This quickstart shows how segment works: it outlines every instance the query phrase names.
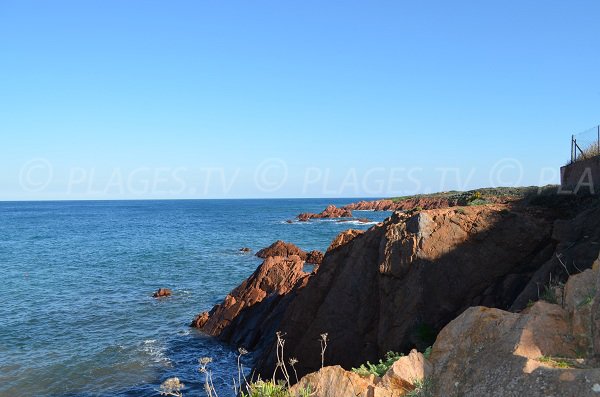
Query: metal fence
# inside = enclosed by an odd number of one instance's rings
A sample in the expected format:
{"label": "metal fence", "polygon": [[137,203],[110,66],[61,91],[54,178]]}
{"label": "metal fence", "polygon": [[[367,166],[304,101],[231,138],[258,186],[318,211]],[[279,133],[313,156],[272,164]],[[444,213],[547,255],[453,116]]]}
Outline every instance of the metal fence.
{"label": "metal fence", "polygon": [[600,156],[600,125],[583,132],[572,136],[571,149],[571,163],[588,159],[598,156]]}

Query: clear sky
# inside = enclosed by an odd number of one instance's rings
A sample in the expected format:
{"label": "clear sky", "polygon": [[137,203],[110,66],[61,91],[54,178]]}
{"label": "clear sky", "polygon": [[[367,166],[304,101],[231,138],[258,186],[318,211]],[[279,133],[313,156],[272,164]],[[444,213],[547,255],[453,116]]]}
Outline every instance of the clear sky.
{"label": "clear sky", "polygon": [[291,197],[372,197],[507,184],[531,185],[558,181],[558,169],[569,158],[570,135],[600,124],[600,1],[585,1],[185,1],[58,1],[0,0],[0,200],[61,199]]}

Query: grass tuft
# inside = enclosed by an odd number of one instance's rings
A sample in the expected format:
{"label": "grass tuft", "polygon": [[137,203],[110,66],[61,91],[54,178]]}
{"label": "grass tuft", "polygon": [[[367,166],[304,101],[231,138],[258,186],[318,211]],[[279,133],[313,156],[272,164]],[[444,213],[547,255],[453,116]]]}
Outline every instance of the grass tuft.
{"label": "grass tuft", "polygon": [[362,364],[359,368],[352,368],[353,372],[361,376],[367,376],[374,375],[378,377],[382,377],[391,367],[397,360],[404,356],[403,354],[389,351],[391,352],[386,353],[385,358],[379,360],[379,363],[373,364],[368,361],[366,364]]}
{"label": "grass tuft", "polygon": [[561,368],[565,369],[572,368],[572,365],[568,362],[567,361],[551,357],[552,356],[541,356],[538,360],[538,361],[552,366],[557,368]]}

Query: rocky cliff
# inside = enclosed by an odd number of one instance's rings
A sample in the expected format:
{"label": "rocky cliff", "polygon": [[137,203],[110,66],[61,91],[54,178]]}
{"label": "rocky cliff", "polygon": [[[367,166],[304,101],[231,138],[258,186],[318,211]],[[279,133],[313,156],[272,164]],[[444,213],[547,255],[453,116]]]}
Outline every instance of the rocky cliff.
{"label": "rocky cliff", "polygon": [[[303,374],[315,370],[320,364],[320,354],[316,341],[323,332],[331,337],[326,362],[348,368],[355,367],[368,360],[375,361],[389,351],[406,351],[416,347],[424,349],[431,344],[440,329],[470,306],[483,305],[508,309],[526,285],[531,276],[552,254],[555,243],[552,239],[552,220],[539,209],[515,209],[500,205],[425,210],[412,215],[396,213],[384,223],[374,227],[326,254],[318,274],[311,278],[285,310],[279,328],[286,336],[289,356],[299,359],[299,372]],[[263,353],[257,364],[258,372],[267,375],[275,368],[274,352],[270,349]]]}
{"label": "rocky cliff", "polygon": [[[318,271],[309,275],[301,272],[302,260],[291,257],[268,260],[243,284],[223,304],[230,309],[224,311],[218,306],[207,316],[199,317],[201,328],[209,333],[218,335],[236,345],[254,349],[257,355],[256,372],[271,377],[276,364],[274,333],[280,330],[286,339],[286,359],[293,356],[300,361],[296,368],[301,376],[321,367],[319,336],[327,332],[330,338],[324,362],[348,369],[369,360],[374,362],[389,350],[406,352],[415,347],[422,350],[432,344],[440,330],[471,307],[483,306],[506,310],[519,310],[540,297],[551,280],[558,282],[591,266],[600,249],[600,210],[595,200],[583,206],[577,200],[558,203],[533,205],[500,204],[446,208],[395,214],[387,220],[363,233],[349,231],[339,236],[328,250]],[[215,323],[227,324],[221,328],[208,325],[212,318]]]}

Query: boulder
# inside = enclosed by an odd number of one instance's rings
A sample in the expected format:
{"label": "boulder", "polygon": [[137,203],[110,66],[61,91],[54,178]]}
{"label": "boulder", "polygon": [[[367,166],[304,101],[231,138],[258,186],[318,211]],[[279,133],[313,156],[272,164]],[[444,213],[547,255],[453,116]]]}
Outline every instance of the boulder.
{"label": "boulder", "polygon": [[172,295],[172,291],[170,289],[164,288],[159,288],[153,295],[154,298],[159,298],[168,297]]}
{"label": "boulder", "polygon": [[252,251],[250,248],[246,247],[242,248],[239,251],[243,253],[248,253]]}
{"label": "boulder", "polygon": [[395,397],[393,393],[377,386],[377,380],[374,376],[368,377],[362,377],[352,372],[347,371],[339,366],[332,366],[323,368],[302,378],[299,382],[290,389],[290,396],[300,396],[302,391],[310,388],[311,392],[311,396],[320,397],[346,397],[350,396],[357,397]]}
{"label": "boulder", "polygon": [[571,314],[572,320],[572,332],[575,339],[576,347],[577,351],[583,354],[590,355],[593,351],[593,313],[592,309],[597,294],[596,287],[598,270],[588,269],[581,273],[570,277],[564,288],[564,307]]}
{"label": "boulder", "polygon": [[559,306],[539,301],[534,306],[519,314],[490,308],[478,307],[469,308],[440,332],[432,350],[431,359],[434,369],[432,376],[434,388],[433,395],[453,397],[510,396],[597,396],[600,389],[600,368],[586,368],[584,360],[579,359],[571,328],[569,312]]}
{"label": "boulder", "polygon": [[423,381],[431,376],[433,370],[432,366],[423,354],[413,349],[408,356],[404,356],[397,360],[382,378],[380,386],[390,390],[398,391],[403,390],[409,391],[415,389],[415,383]]}

